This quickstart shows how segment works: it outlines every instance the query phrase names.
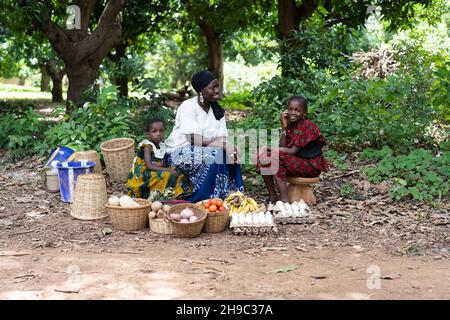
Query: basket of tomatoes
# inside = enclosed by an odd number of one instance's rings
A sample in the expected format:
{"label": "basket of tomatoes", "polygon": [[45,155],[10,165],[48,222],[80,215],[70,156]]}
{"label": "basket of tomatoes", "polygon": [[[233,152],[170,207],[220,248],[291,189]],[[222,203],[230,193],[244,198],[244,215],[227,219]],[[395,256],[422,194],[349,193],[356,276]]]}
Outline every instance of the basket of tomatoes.
{"label": "basket of tomatoes", "polygon": [[223,200],[219,199],[209,199],[196,203],[200,206],[207,212],[207,217],[202,231],[209,233],[217,233],[222,232],[226,229],[229,224],[230,220],[229,213],[229,208],[224,204]]}

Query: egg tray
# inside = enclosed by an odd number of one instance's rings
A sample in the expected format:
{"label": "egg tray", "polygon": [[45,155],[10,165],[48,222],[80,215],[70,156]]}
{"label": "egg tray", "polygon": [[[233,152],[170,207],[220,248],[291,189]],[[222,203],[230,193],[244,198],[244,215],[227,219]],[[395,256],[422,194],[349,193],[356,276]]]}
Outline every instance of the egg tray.
{"label": "egg tray", "polygon": [[314,222],[315,220],[314,218],[310,216],[305,216],[307,217],[285,217],[287,218],[274,217],[274,221],[277,223],[282,224],[310,224]]}
{"label": "egg tray", "polygon": [[278,232],[278,229],[275,223],[270,225],[252,225],[254,226],[246,225],[235,225],[232,227],[230,227],[235,235],[262,235],[276,233]]}

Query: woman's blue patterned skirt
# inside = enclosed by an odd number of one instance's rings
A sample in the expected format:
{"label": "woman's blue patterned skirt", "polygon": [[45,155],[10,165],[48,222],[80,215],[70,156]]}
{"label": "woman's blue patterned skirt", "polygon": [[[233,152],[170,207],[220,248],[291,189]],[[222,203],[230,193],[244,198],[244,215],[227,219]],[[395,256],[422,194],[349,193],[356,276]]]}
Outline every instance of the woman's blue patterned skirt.
{"label": "woman's blue patterned skirt", "polygon": [[211,198],[225,198],[230,192],[237,191],[243,192],[243,180],[240,165],[231,163],[226,160],[226,156],[224,150],[220,148],[202,147],[188,145],[175,150],[170,154],[169,163],[171,166],[175,166],[189,177],[193,186],[193,193],[184,199],[192,202],[196,202]]}

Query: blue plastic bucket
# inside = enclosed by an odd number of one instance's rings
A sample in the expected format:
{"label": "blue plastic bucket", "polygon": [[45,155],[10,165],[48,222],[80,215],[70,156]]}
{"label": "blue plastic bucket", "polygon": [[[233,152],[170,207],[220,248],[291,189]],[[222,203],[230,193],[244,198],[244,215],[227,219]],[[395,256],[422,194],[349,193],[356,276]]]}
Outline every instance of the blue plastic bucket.
{"label": "blue plastic bucket", "polygon": [[64,162],[68,162],[72,160],[75,155],[75,150],[72,149],[68,147],[62,146],[61,147],[57,147],[52,150],[48,159],[44,167],[50,167],[51,162],[53,161],[57,161],[61,163]]}
{"label": "blue plastic bucket", "polygon": [[77,178],[81,174],[92,173],[96,162],[90,161],[73,161],[71,162],[65,162],[57,164],[58,170],[58,174],[60,189],[61,198],[63,202],[73,202],[73,195]]}

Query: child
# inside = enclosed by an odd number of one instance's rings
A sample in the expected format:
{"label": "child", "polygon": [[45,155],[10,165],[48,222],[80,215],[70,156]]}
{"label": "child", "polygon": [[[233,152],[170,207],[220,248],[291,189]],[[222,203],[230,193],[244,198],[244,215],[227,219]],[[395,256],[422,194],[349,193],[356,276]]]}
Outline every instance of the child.
{"label": "child", "polygon": [[158,190],[163,191],[167,188],[172,188],[178,198],[183,197],[191,192],[191,184],[189,180],[174,167],[167,167],[166,147],[162,140],[164,136],[164,125],[162,120],[158,119],[153,119],[148,122],[147,127],[148,140],[143,140],[138,146],[139,151],[133,162],[133,166],[130,171],[128,176],[127,185],[129,195],[138,198],[149,198],[150,191]]}
{"label": "child", "polygon": [[[293,96],[288,100],[287,107],[287,111],[283,112],[281,117],[282,129],[280,143],[280,147],[276,149],[268,147],[261,148],[259,152],[258,159],[257,170],[262,174],[269,193],[271,202],[275,203],[278,199],[275,189],[274,179],[278,187],[280,194],[279,200],[285,202],[289,202],[286,181],[286,176],[301,177],[318,177],[322,171],[328,171],[328,165],[322,153],[322,148],[325,144],[325,139],[321,134],[319,128],[311,121],[306,119],[307,111],[307,101],[302,96]],[[274,169],[273,163],[274,160],[278,162],[278,168]]]}

